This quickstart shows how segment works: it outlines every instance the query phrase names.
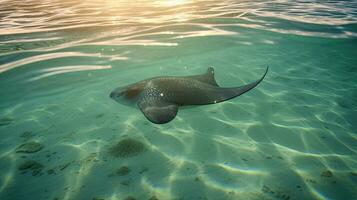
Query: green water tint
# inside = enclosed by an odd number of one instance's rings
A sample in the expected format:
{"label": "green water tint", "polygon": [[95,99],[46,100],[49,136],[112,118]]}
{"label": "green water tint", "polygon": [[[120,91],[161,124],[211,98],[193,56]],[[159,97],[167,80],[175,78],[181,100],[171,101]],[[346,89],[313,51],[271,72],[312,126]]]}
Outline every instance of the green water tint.
{"label": "green water tint", "polygon": [[[356,2],[301,3],[297,2],[203,1],[164,2],[164,1],[129,3],[122,1],[38,1],[22,5],[15,1],[6,1],[1,7],[0,37],[0,200],[25,199],[135,199],[139,200],[196,199],[260,199],[274,200],[297,199],[354,199],[357,177],[356,135],[357,125],[357,81]],[[164,125],[154,125],[147,121],[137,108],[120,105],[109,98],[109,93],[117,87],[155,76],[181,76],[201,74],[209,67],[214,67],[218,85],[229,87],[245,84],[258,79],[268,64],[270,68],[265,80],[251,91],[235,99],[218,104],[180,109],[179,114],[172,122]]]}

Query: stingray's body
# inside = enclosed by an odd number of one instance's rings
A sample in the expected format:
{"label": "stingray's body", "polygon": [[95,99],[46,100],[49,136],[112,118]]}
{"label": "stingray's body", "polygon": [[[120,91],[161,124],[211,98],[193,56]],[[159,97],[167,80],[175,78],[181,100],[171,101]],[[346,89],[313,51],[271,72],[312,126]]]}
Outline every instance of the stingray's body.
{"label": "stingray's body", "polygon": [[177,114],[179,106],[196,105],[204,105],[222,102],[238,96],[248,91],[253,88],[261,82],[269,69],[267,68],[263,76],[259,80],[243,86],[230,88],[224,88],[220,87],[215,80],[213,68],[208,68],[207,72],[201,75],[180,77],[157,77],[145,80],[126,86],[115,89],[110,95],[110,97],[122,104],[136,104],[146,117],[150,121],[157,124],[162,124],[171,121]]}

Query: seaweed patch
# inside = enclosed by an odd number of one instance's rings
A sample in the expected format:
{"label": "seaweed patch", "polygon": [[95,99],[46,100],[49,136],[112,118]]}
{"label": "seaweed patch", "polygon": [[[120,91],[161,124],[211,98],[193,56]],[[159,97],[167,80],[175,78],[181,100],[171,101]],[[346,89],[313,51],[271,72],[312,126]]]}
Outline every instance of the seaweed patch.
{"label": "seaweed patch", "polygon": [[42,148],[43,150],[44,145],[40,143],[36,142],[27,142],[29,143],[25,143],[21,145],[16,149],[16,153],[34,153],[40,151]]}
{"label": "seaweed patch", "polygon": [[111,147],[109,150],[109,152],[112,156],[117,157],[123,157],[121,158],[131,157],[135,156],[145,151],[145,146],[142,142],[132,139],[124,139],[119,142]]}
{"label": "seaweed patch", "polygon": [[19,165],[18,168],[19,171],[23,171],[23,173],[25,173],[29,170],[32,171],[32,175],[35,176],[41,173],[41,172],[44,167],[42,164],[36,161],[31,160],[27,160],[29,161],[26,161]]}

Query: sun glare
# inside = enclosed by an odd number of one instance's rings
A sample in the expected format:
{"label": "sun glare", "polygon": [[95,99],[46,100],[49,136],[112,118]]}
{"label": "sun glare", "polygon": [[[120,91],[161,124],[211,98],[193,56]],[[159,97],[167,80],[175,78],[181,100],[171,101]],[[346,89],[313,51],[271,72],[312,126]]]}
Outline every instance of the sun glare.
{"label": "sun glare", "polygon": [[188,3],[190,0],[160,0],[159,2],[164,5],[167,6],[171,7],[172,6],[176,6]]}

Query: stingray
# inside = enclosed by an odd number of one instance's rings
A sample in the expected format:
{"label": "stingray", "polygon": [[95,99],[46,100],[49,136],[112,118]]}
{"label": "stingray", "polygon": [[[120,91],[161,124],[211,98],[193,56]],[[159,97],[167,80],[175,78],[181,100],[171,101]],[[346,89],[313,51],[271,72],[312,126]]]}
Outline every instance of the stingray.
{"label": "stingray", "polygon": [[178,112],[179,106],[200,105],[213,104],[222,102],[236,97],[252,89],[262,81],[267,73],[268,66],[263,76],[259,79],[243,86],[226,88],[218,86],[214,76],[214,69],[210,66],[205,73],[200,75],[186,76],[166,76],[150,78],[125,86],[116,88],[115,90],[110,93],[110,97],[119,103],[126,105],[137,105],[146,118],[153,123],[158,124],[162,124],[167,123],[174,119]]}

